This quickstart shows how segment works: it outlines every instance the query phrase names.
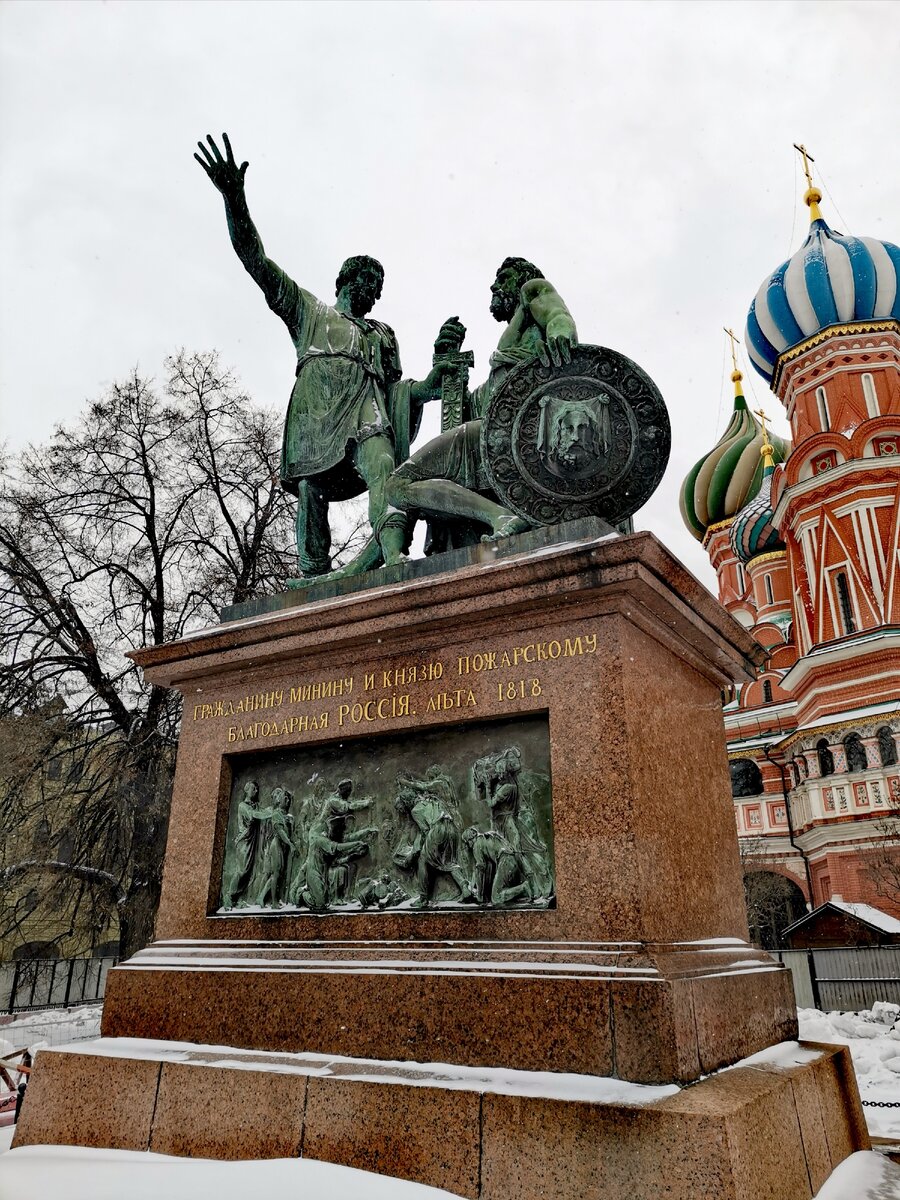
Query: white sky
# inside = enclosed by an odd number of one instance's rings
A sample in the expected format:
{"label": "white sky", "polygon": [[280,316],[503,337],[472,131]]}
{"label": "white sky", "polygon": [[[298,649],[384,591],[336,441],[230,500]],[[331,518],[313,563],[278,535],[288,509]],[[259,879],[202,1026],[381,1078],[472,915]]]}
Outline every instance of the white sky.
{"label": "white sky", "polygon": [[[220,198],[191,156],[199,136],[228,130],[238,158],[248,158],[248,202],[269,254],[307,289],[331,299],[337,267],[349,253],[371,252],[386,265],[386,287],[374,313],[398,332],[406,375],[422,376],[429,369],[433,337],[445,316],[460,314],[477,358],[472,382],[481,382],[501,327],[488,315],[489,287],[500,259],[513,253],[535,260],[570,305],[582,340],[611,346],[634,358],[658,383],[672,415],[673,453],[663,485],[635,522],[654,531],[709,585],[714,579],[705,554],[683,528],[677,509],[678,486],[692,463],[721,433],[731,407],[722,325],[742,331],[748,305],[764,276],[802,242],[807,222],[794,140],[810,146],[827,187],[822,213],[839,230],[900,241],[900,159],[896,147],[900,6],[890,3],[476,3],[320,3],[6,1],[0,7],[0,387],[4,438],[14,447],[42,438],[132,365],[159,374],[167,352],[217,348],[257,401],[282,407],[291,391],[295,358],[288,336],[230,250]],[[780,405],[746,364],[750,396],[780,418]]]}

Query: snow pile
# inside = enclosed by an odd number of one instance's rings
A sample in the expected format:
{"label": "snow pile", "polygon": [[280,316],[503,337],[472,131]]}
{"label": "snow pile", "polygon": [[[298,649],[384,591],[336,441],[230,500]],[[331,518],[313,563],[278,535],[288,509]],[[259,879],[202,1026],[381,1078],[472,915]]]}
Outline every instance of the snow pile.
{"label": "snow pile", "polygon": [[51,1046],[98,1037],[103,1003],[64,1009],[51,1009],[32,1012],[0,1025],[0,1054],[27,1046],[33,1052],[45,1046]]}
{"label": "snow pile", "polygon": [[3,1155],[1,1200],[47,1200],[51,1197],[64,1197],[68,1200],[143,1200],[196,1200],[214,1196],[218,1200],[246,1200],[247,1196],[288,1196],[298,1200],[409,1200],[460,1200],[456,1194],[411,1182],[309,1159],[283,1159],[248,1161],[228,1161],[180,1158],[147,1152],[104,1150],[56,1146],[26,1146]]}
{"label": "snow pile", "polygon": [[874,1136],[900,1140],[900,1027],[894,1024],[900,1014],[900,1006],[879,1002],[871,1009],[857,1013],[823,1012],[813,1009],[799,1009],[798,1014],[801,1040],[848,1045],[850,1050],[862,1101],[890,1102],[898,1104],[896,1108],[863,1107],[869,1131]]}
{"label": "snow pile", "polygon": [[852,1154],[836,1168],[813,1200],[895,1200],[900,1194],[900,1168],[878,1152],[865,1151]]}

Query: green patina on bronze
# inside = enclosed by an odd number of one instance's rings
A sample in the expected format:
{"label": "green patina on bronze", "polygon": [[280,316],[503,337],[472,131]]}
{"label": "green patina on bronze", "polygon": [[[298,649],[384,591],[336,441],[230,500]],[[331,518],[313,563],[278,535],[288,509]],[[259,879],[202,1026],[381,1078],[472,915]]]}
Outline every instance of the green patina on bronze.
{"label": "green patina on bronze", "polygon": [[[233,249],[289,331],[298,357],[285,426],[280,481],[298,497],[297,544],[302,578],[288,581],[288,587],[306,587],[310,579],[324,575],[335,581],[405,562],[417,520],[427,520],[426,555],[501,539],[532,528],[590,516],[621,520],[633,514],[659,482],[669,454],[669,421],[657,389],[634,363],[598,346],[579,375],[571,366],[579,346],[576,326],[562,297],[534,264],[519,256],[504,259],[491,286],[490,313],[505,326],[491,359],[488,380],[470,391],[467,378],[474,357],[461,349],[466,330],[456,316],[445,321],[436,339],[432,370],[424,381],[402,380],[397,340],[390,327],[367,316],[381,293],[384,270],[374,258],[360,255],[346,260],[338,273],[336,302],[330,306],[302,289],[266,255],[248,210],[243,184],[248,163],[237,165],[226,134],[224,157],[210,135],[195,157],[223,197]],[[339,571],[331,572],[328,503],[357,495],[368,488],[372,536],[359,554]],[[425,401],[442,398],[441,434],[410,456]],[[524,410],[539,403],[546,414],[544,433],[534,438],[542,418]],[[617,377],[629,378],[636,391],[614,390]]]}
{"label": "green patina on bronze", "polygon": [[[335,304],[329,305],[302,288],[267,255],[250,215],[243,184],[248,163],[236,164],[228,137],[223,133],[224,157],[211,136],[194,156],[223,197],[231,242],[246,270],[262,290],[269,307],[285,323],[297,354],[296,376],[285,422],[281,470],[282,486],[298,496],[297,541],[301,570],[306,577],[320,575],[331,570],[328,504],[369,491],[369,518],[377,538],[388,516],[384,496],[386,480],[396,465],[406,459],[420,422],[423,402],[439,397],[441,381],[452,367],[440,361],[424,381],[402,381],[398,344],[391,327],[367,317],[381,293],[384,271],[376,259],[364,255],[347,258],[337,275]],[[455,343],[461,328],[455,318],[445,323],[436,343],[436,350],[449,338]]]}
{"label": "green patina on bronze", "polygon": [[317,748],[241,756],[231,759],[232,781],[223,869],[220,911],[272,910],[313,913],[430,908],[547,908],[555,905],[549,735],[546,715],[420,732],[412,740],[408,735],[363,739]]}

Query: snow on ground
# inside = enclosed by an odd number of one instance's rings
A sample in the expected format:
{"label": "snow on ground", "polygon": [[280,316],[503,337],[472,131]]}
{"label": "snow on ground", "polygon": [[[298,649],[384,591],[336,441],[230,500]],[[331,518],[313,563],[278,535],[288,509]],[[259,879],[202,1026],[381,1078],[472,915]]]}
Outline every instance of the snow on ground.
{"label": "snow on ground", "polygon": [[[415,1184],[317,1161],[296,1159],[232,1162],[176,1158],[157,1154],[67,1147],[29,1146],[8,1153],[13,1127],[0,1129],[0,1200],[41,1200],[62,1195],[68,1200],[144,1200],[203,1200],[214,1195],[217,1200],[246,1200],[247,1193],[281,1193],[302,1200],[440,1200],[454,1194]],[[813,1009],[799,1010],[800,1040],[844,1044],[850,1049],[862,1099],[897,1103],[897,1108],[863,1107],[872,1136],[900,1140],[900,1005],[880,1004],[860,1013],[823,1013]],[[0,1026],[0,1049],[48,1046],[98,1037],[101,1005],[36,1012]],[[858,1152],[841,1164],[814,1200],[900,1200],[900,1168],[877,1152]],[[752,1061],[764,1060],[791,1065],[815,1053],[787,1043],[760,1053]]]}
{"label": "snow on ground", "polygon": [[98,1037],[103,1004],[89,1004],[66,1009],[51,1009],[27,1013],[7,1022],[0,1021],[0,1054],[12,1049],[20,1049],[27,1046],[33,1052],[43,1046],[51,1046]]}
{"label": "snow on ground", "polygon": [[862,1101],[896,1102],[897,1108],[881,1108],[863,1105],[870,1135],[900,1141],[900,1026],[894,1028],[894,1023],[900,1015],[900,1005],[877,1003],[872,1010],[865,1010],[859,1013],[821,1012],[814,1009],[798,1010],[800,1040],[842,1044],[849,1046]]}
{"label": "snow on ground", "polygon": [[855,1153],[842,1161],[813,1200],[897,1200],[900,1195],[900,1168],[882,1155],[873,1151]]}
{"label": "snow on ground", "polygon": [[223,1161],[179,1158],[145,1152],[87,1149],[82,1147],[28,1146],[4,1154],[0,1179],[0,1200],[123,1200],[204,1200],[247,1200],[248,1195],[284,1195],[296,1200],[417,1200],[458,1200],[458,1195],[411,1182],[309,1159],[280,1159],[257,1161]]}

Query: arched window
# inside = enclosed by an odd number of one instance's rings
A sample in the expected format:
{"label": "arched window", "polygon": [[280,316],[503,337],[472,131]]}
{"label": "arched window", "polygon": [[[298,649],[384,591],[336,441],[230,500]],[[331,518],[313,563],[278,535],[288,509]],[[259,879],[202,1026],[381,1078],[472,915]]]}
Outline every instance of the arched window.
{"label": "arched window", "polygon": [[834,760],[833,755],[828,745],[827,740],[823,738],[818,741],[816,745],[816,750],[820,776],[825,777],[832,775],[834,772]]}
{"label": "arched window", "polygon": [[869,417],[876,417],[880,415],[877,395],[873,377],[870,373],[864,373],[861,378],[863,392]]}
{"label": "arched window", "polygon": [[879,753],[882,765],[886,767],[897,764],[898,760],[896,741],[891,730],[888,726],[883,726],[877,730],[877,735]]}
{"label": "arched window", "polygon": [[739,593],[742,597],[746,589],[746,582],[743,565],[740,563],[736,563],[736,570]]}
{"label": "arched window", "polygon": [[59,949],[54,943],[47,941],[30,941],[15,948],[12,953],[13,960],[20,961],[34,959],[59,959]]}
{"label": "arched window", "polygon": [[757,871],[751,867],[744,875],[745,898],[752,943],[767,949],[774,950],[782,946],[781,933],[785,928],[805,914],[807,908],[803,894],[799,886],[784,876],[771,871]]}
{"label": "arched window", "polygon": [[763,782],[760,770],[752,759],[738,759],[729,763],[732,786],[732,796],[737,797],[748,797],[763,794]]}
{"label": "arched window", "polygon": [[835,581],[844,635],[848,635],[857,632],[846,574],[842,572],[837,572]]}
{"label": "arched window", "polygon": [[773,698],[771,681],[767,679],[763,681],[763,703],[771,703]]}
{"label": "arched window", "polygon": [[859,734],[854,732],[844,738],[844,745],[848,772],[867,770],[868,766],[867,756],[865,747]]}
{"label": "arched window", "polygon": [[823,431],[828,431],[830,428],[830,417],[825,389],[821,386],[816,389],[816,400],[820,424]]}
{"label": "arched window", "polygon": [[768,573],[764,575],[764,582],[767,604],[772,605],[774,602],[774,598],[771,577]]}

